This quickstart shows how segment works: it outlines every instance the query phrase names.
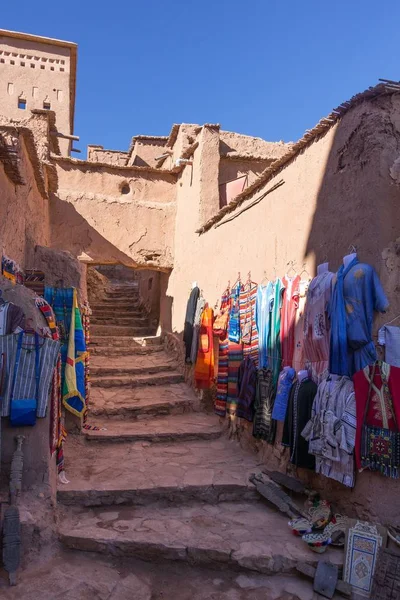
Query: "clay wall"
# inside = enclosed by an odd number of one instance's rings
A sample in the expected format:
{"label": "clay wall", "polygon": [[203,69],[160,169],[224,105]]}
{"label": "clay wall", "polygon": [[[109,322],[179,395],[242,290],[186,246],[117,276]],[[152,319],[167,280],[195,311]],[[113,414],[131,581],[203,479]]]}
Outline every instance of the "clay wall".
{"label": "clay wall", "polygon": [[25,184],[15,185],[5,173],[3,165],[0,161],[0,246],[8,256],[19,263],[22,268],[28,265],[36,244],[48,245],[50,240],[50,223],[48,199],[43,197],[39,191],[36,182],[33,168],[23,136],[19,134],[17,142],[19,161],[18,160],[19,171],[23,178]]}
{"label": "clay wall", "polygon": [[[66,134],[71,133],[71,119],[73,110],[70,97],[71,89],[70,71],[71,67],[70,48],[54,44],[28,39],[17,39],[0,32],[0,114],[19,121],[27,118],[28,110],[48,108],[56,112],[57,129],[62,133]],[[60,146],[63,154],[67,154],[69,150],[69,140],[60,140]],[[25,100],[24,108],[18,105],[19,98]]]}
{"label": "clay wall", "polygon": [[142,139],[136,141],[131,155],[128,162],[129,165],[144,166],[156,167],[157,158],[164,154],[166,141],[161,139],[152,139],[148,140]]}
{"label": "clay wall", "polygon": [[128,156],[127,152],[112,150],[108,150],[103,148],[103,146],[88,145],[87,152],[87,160],[91,162],[98,163],[104,163],[112,165],[120,166],[124,166],[127,164]]}
{"label": "clay wall", "polygon": [[152,268],[168,269],[172,267],[173,255],[173,238],[175,215],[175,176],[168,173],[157,173],[143,169],[97,166],[91,163],[74,161],[69,159],[57,159],[58,192],[52,196],[51,226],[53,247],[67,250],[84,261],[101,264],[114,263]]}
{"label": "clay wall", "polygon": [[220,145],[221,155],[237,154],[253,156],[269,159],[277,159],[284,155],[289,145],[283,142],[271,142],[258,138],[233,132],[220,130]]}
{"label": "clay wall", "polygon": [[[212,183],[201,181],[202,174],[212,167],[213,157],[198,148],[195,153],[193,174],[186,168],[181,175],[177,191],[177,207],[174,254],[174,267],[163,295],[162,314],[164,323],[171,322],[171,330],[176,333],[182,332],[188,292],[192,281],[197,281],[210,305],[214,306],[230,279],[233,284],[239,271],[245,280],[250,269],[253,281],[260,281],[266,273],[269,278],[286,273],[289,261],[295,261],[299,272],[304,262],[311,276],[315,274],[316,265],[328,259],[331,271],[336,271],[352,243],[356,246],[361,260],[373,265],[379,274],[390,302],[389,313],[376,319],[375,329],[400,313],[400,260],[399,256],[400,190],[395,161],[399,157],[400,139],[400,97],[391,96],[364,103],[353,109],[323,137],[307,148],[261,189],[248,198],[247,205],[282,179],[283,184],[259,203],[233,220],[201,235],[195,233],[204,214],[197,199],[201,188],[200,201],[209,202],[206,212],[212,209],[214,188]],[[320,485],[340,507],[359,516],[370,516],[386,522],[398,514],[398,482],[368,473],[359,475],[356,489],[352,492],[321,477],[316,478],[315,485]],[[287,459],[279,447],[273,449],[263,445],[262,452],[266,462],[271,462],[284,470]],[[248,428],[244,427],[242,440],[252,439]],[[202,169],[195,168],[201,162]]]}
{"label": "clay wall", "polygon": [[219,177],[219,184],[230,182],[244,175],[247,175],[247,183],[246,187],[254,182],[258,176],[270,162],[266,160],[260,161],[236,160],[225,158],[220,158]]}

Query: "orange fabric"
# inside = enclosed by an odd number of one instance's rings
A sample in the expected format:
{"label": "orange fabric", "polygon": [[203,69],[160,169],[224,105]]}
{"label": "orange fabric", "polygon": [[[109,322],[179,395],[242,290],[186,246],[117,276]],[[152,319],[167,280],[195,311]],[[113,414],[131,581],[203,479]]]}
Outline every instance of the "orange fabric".
{"label": "orange fabric", "polygon": [[213,322],[214,318],[213,309],[206,307],[202,313],[199,337],[199,342],[198,353],[195,368],[195,381],[197,389],[207,389],[211,387],[214,381],[214,355],[213,332]]}

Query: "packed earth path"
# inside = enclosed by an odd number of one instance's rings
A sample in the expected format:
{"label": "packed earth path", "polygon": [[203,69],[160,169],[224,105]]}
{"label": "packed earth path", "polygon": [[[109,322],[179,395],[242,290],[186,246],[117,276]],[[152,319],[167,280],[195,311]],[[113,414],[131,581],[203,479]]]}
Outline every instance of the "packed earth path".
{"label": "packed earth path", "polygon": [[[148,325],[136,288],[131,285],[115,285],[102,302],[93,305],[91,337],[91,399],[90,424],[97,427],[68,437],[65,451],[68,485],[58,484],[58,510],[60,556],[40,567],[23,573],[18,588],[6,590],[5,598],[40,598],[50,598],[103,600],[202,599],[240,600],[245,598],[270,600],[309,600],[314,597],[311,583],[296,576],[296,563],[303,562],[316,566],[318,559],[301,539],[291,535],[286,519],[260,498],[248,477],[262,468],[255,454],[247,453],[223,434],[218,417],[203,410],[199,400]],[[342,554],[329,552],[329,560],[341,564]]]}

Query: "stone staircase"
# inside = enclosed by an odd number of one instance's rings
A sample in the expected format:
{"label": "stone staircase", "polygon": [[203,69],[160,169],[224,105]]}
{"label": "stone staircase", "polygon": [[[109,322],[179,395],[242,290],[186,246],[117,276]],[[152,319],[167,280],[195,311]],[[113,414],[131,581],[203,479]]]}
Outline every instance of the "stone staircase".
{"label": "stone staircase", "polygon": [[[100,428],[85,431],[84,436],[68,436],[65,450],[68,484],[58,486],[60,540],[67,549],[156,562],[179,561],[195,566],[250,571],[268,574],[295,574],[298,561],[316,565],[319,557],[311,552],[301,540],[291,535],[287,526],[287,520],[260,499],[249,481],[249,474],[261,470],[254,455],[243,451],[238,444],[222,436],[218,418],[202,411],[198,398],[186,384],[171,358],[164,351],[160,341],[149,328],[139,303],[137,289],[117,286],[103,302],[93,305],[91,380],[92,384],[90,422]],[[329,549],[329,561],[342,562],[342,553]]]}

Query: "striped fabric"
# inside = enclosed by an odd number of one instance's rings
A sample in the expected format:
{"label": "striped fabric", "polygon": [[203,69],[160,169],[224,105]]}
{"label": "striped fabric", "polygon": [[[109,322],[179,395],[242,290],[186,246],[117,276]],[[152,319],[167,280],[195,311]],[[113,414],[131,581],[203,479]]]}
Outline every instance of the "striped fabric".
{"label": "striped fabric", "polygon": [[[30,334],[24,334],[21,355],[15,384],[14,395],[14,399],[34,398],[36,394],[35,365],[35,350],[34,337]],[[39,394],[37,412],[37,417],[45,417],[49,394],[49,390],[60,347],[59,342],[46,338],[40,341],[39,347],[40,365],[40,375]],[[16,356],[18,338],[18,334],[13,334],[0,337],[0,354],[5,354],[5,390],[2,400],[1,415],[6,418],[10,413],[10,396],[13,372]]]}
{"label": "striped fabric", "polygon": [[254,404],[257,380],[257,370],[253,361],[248,355],[242,362],[240,367],[238,376],[239,384],[239,390],[237,412],[237,416],[245,419],[251,422],[253,421],[254,413]]}
{"label": "striped fabric", "polygon": [[228,338],[226,334],[224,339],[219,340],[218,374],[217,379],[217,394],[214,406],[214,410],[217,415],[224,417],[226,414],[226,409],[228,385]]}
{"label": "striped fabric", "polygon": [[256,367],[258,367],[259,356],[258,335],[256,320],[256,304],[258,285],[252,282],[248,282],[243,287],[240,293],[240,322],[243,346],[243,354],[245,357],[249,356],[254,362]]}
{"label": "striped fabric", "polygon": [[238,398],[239,393],[238,380],[239,369],[243,359],[243,345],[240,343],[232,342],[228,339],[228,380],[227,403],[227,411],[229,415],[236,416],[237,412]]}

